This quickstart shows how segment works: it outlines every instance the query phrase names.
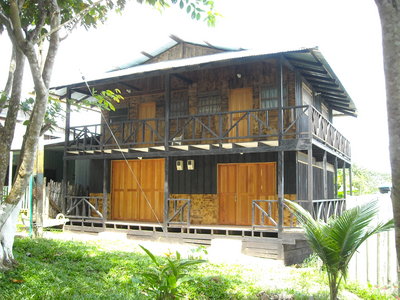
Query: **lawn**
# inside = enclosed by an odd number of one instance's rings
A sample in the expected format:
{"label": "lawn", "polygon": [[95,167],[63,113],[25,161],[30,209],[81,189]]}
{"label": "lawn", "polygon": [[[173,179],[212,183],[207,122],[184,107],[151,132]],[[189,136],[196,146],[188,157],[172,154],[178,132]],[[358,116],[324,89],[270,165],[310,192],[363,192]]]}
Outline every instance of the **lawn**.
{"label": "lawn", "polygon": [[[0,273],[0,299],[151,299],[132,279],[151,266],[152,262],[139,247],[120,247],[118,243],[107,241],[91,241],[87,242],[40,239],[18,238],[15,243],[14,254],[19,263],[18,267],[11,271]],[[204,263],[193,267],[189,274],[193,280],[183,284],[182,292],[187,299],[308,299],[312,296],[316,299],[326,299],[328,295],[325,274],[320,271],[315,262],[295,267],[279,267],[271,262],[270,267],[267,260],[260,260],[255,263],[239,264]],[[363,299],[395,299],[375,288],[361,288],[353,284],[347,284],[346,288]],[[194,251],[193,256],[206,256],[202,251]],[[346,295],[350,295],[348,291],[341,291]],[[125,251],[115,250],[116,247]]]}

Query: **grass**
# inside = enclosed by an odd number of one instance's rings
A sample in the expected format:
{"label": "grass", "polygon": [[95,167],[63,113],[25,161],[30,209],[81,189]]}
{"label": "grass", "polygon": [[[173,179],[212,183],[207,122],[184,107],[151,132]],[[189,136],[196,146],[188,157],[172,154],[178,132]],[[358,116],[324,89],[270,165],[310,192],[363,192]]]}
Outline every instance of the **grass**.
{"label": "grass", "polygon": [[[14,250],[15,257],[19,262],[19,266],[13,270],[0,274],[0,299],[150,299],[132,282],[132,278],[151,264],[149,259],[142,251],[132,252],[109,250],[100,244],[42,239],[17,238],[15,243]],[[312,262],[300,268],[283,268],[278,270],[261,268],[251,265],[246,266],[240,265],[206,263],[195,267],[191,273],[196,283],[189,283],[183,288],[187,299],[259,299],[261,294],[268,299],[278,299],[278,295],[291,295],[296,299],[310,299],[310,295],[317,299],[327,299],[328,291],[325,277],[314,263]],[[345,288],[363,299],[395,299],[376,288],[362,288],[353,284],[348,284]],[[280,299],[293,299],[288,296]]]}

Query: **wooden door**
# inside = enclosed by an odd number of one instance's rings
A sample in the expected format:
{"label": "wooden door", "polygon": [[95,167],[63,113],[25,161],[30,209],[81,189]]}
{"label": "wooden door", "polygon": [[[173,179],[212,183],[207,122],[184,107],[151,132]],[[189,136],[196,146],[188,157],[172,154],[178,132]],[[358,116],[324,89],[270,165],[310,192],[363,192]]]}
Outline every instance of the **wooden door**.
{"label": "wooden door", "polygon": [[117,220],[156,222],[163,222],[164,194],[164,159],[150,159],[147,160],[112,161],[111,198],[112,196],[112,219]]}
{"label": "wooden door", "polygon": [[[140,122],[138,138],[138,142],[141,143],[149,143],[149,144],[154,141],[155,136],[153,131],[155,128],[155,122],[154,120],[152,121]],[[155,119],[156,113],[156,103],[154,102],[148,102],[144,103],[140,103],[138,107],[138,119],[141,120],[151,119]]]}
{"label": "wooden door", "polygon": [[276,198],[276,163],[254,163],[232,164],[218,164],[218,183],[219,205],[219,218],[220,224],[233,225],[243,225],[247,226],[252,224],[252,200],[270,200]]}
{"label": "wooden door", "polygon": [[[242,88],[230,90],[228,107],[229,111],[247,111],[253,109],[253,101],[252,88]],[[251,127],[250,130],[250,134],[248,130],[249,128],[248,124],[248,120],[246,116],[242,119],[241,119],[244,115],[244,113],[235,113],[230,116],[228,124],[230,129],[233,125],[234,126],[229,133],[229,137],[242,137],[250,135],[251,134]],[[232,139],[233,142],[238,141],[247,141],[250,139]]]}

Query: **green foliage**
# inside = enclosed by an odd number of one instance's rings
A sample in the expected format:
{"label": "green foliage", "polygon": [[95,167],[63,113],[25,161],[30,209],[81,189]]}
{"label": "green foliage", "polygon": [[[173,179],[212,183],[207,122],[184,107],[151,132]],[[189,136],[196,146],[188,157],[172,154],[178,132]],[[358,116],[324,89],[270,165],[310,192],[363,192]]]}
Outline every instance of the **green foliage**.
{"label": "green foliage", "polygon": [[106,90],[102,91],[99,93],[94,89],[92,89],[91,93],[93,98],[94,97],[97,101],[98,102],[92,102],[88,101],[84,102],[84,104],[93,106],[93,105],[103,110],[106,110],[111,111],[109,110],[115,111],[115,106],[114,108],[113,102],[119,103],[120,101],[124,99],[119,89],[115,89],[114,91],[110,90]]}
{"label": "green foliage", "polygon": [[[2,300],[21,299],[111,299],[154,299],[154,297],[143,295],[138,287],[132,284],[132,275],[137,274],[155,265],[146,254],[132,252],[132,244],[128,242],[121,242],[111,243],[107,240],[94,242],[93,241],[81,242],[61,241],[42,239],[17,238],[14,247],[14,253],[19,264],[14,270],[4,273],[0,273],[0,295]],[[200,300],[211,299],[260,299],[256,295],[262,290],[273,299],[278,299],[278,295],[293,295],[295,299],[326,299],[328,294],[326,275],[320,272],[319,268],[311,263],[308,267],[294,268],[289,267],[276,269],[266,272],[259,265],[250,266],[203,263],[188,271],[189,276],[193,277],[196,284],[189,283],[182,285],[182,293],[186,299]],[[364,288],[350,283],[348,289],[363,299],[396,299],[384,290],[376,287]],[[130,252],[118,251],[111,251],[110,249],[125,249]]]}
{"label": "green foliage", "polygon": [[[364,168],[353,163],[352,168],[352,175],[353,195],[358,195],[373,194],[378,192],[378,187],[386,183],[391,182],[391,178],[390,174],[381,173]],[[342,169],[338,169],[338,189],[344,190],[342,187],[343,183],[343,173]],[[350,189],[349,175],[347,172],[346,177],[346,189],[348,193]],[[343,198],[343,191],[338,193],[339,197]]]}
{"label": "green foliage", "polygon": [[182,296],[182,285],[194,280],[194,278],[188,274],[189,269],[195,265],[205,262],[204,260],[182,259],[180,253],[177,251],[175,256],[167,254],[164,260],[157,259],[149,250],[142,246],[140,246],[150,258],[153,264],[153,266],[149,268],[144,272],[139,272],[139,278],[135,277],[132,279],[134,283],[138,283],[146,294],[150,295],[154,299],[160,300],[167,299],[174,299]]}
{"label": "green foliage", "polygon": [[315,254],[321,259],[323,266],[327,270],[331,299],[336,299],[339,287],[342,279],[346,279],[348,265],[353,255],[364,241],[369,237],[377,233],[389,230],[393,228],[394,224],[393,220],[375,225],[372,224],[378,212],[377,202],[373,202],[347,210],[340,216],[330,218],[327,223],[320,220],[314,220],[310,213],[297,204],[286,199],[285,202],[294,212],[296,216],[302,224],[308,243]]}
{"label": "green foliage", "polygon": [[[57,126],[57,122],[63,119],[63,111],[62,106],[59,99],[50,96],[44,119],[44,126],[51,131]],[[21,102],[20,106],[20,110],[26,115],[24,116],[30,117],[35,101],[35,98],[30,97]],[[26,119],[23,124],[28,126],[29,122],[29,119]]]}

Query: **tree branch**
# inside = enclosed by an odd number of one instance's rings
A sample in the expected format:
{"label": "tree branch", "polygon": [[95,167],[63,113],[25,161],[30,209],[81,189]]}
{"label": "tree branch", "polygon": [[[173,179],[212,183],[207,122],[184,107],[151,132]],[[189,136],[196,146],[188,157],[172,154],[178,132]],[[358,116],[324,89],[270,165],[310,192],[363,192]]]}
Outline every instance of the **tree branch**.
{"label": "tree branch", "polygon": [[[59,35],[59,31],[55,30],[50,36],[49,46],[48,47],[48,51],[44,65],[42,76],[44,82],[47,88],[49,88],[51,76],[52,71],[59,45],[60,41]],[[50,9],[50,18],[51,16],[50,27],[51,29],[58,28],[61,22],[60,9],[58,5],[57,0],[51,0]]]}

